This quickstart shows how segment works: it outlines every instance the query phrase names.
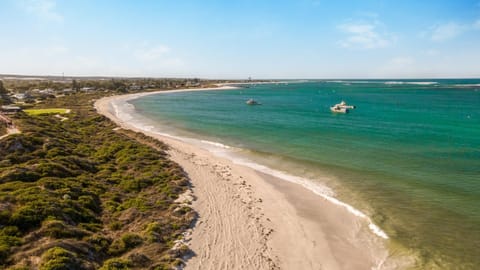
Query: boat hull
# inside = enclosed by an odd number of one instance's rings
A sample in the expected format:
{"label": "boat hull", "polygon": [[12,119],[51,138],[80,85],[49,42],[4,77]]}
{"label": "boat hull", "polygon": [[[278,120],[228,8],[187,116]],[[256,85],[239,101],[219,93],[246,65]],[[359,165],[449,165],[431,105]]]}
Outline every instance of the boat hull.
{"label": "boat hull", "polygon": [[341,113],[345,114],[349,112],[349,109],[345,108],[340,108],[330,107],[331,112],[336,113]]}

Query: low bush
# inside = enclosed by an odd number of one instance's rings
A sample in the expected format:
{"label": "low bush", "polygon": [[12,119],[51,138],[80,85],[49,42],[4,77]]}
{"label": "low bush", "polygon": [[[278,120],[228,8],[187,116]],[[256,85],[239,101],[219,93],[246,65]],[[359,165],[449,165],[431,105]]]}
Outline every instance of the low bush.
{"label": "low bush", "polygon": [[112,242],[112,240],[102,235],[96,234],[85,239],[87,242],[93,246],[95,251],[97,252],[106,253]]}
{"label": "low bush", "polygon": [[115,240],[110,246],[108,252],[108,253],[112,255],[120,255],[136,247],[141,244],[142,244],[143,240],[139,235],[130,233],[125,233],[127,234],[122,235],[120,239]]}
{"label": "low bush", "polygon": [[60,247],[53,247],[45,252],[41,257],[41,261],[39,266],[39,270],[74,270],[81,269],[80,265],[76,258],[77,256],[72,252],[66,250]]}
{"label": "low bush", "polygon": [[131,266],[131,262],[127,260],[114,258],[115,259],[110,259],[105,261],[103,265],[99,270],[125,270],[130,269],[129,267]]}
{"label": "low bush", "polygon": [[[114,131],[115,125],[104,117],[96,114],[91,106],[94,96],[81,94],[47,101],[39,106],[64,107],[72,108],[72,113],[68,114],[69,121],[61,121],[52,115],[30,116],[20,113],[13,119],[23,132],[3,139],[0,148],[0,267],[13,268],[27,265],[33,269],[76,269],[83,267],[90,269],[114,269],[143,268],[136,264],[158,265],[156,267],[171,266],[174,258],[164,261],[166,251],[190,223],[188,209],[180,209],[174,214],[174,199],[187,188],[188,182],[181,168],[167,159],[164,144],[143,135],[124,130]],[[137,248],[143,252],[138,256],[127,261],[115,258]],[[39,262],[31,258],[32,251],[46,249]],[[148,249],[151,254],[142,254]],[[114,241],[118,234],[123,236]],[[152,146],[146,146],[138,141]]]}
{"label": "low bush", "polygon": [[41,231],[43,235],[53,238],[59,239],[70,238],[82,239],[84,237],[89,234],[89,233],[84,230],[78,228],[74,226],[70,226],[61,221],[57,220],[48,220],[43,223]]}

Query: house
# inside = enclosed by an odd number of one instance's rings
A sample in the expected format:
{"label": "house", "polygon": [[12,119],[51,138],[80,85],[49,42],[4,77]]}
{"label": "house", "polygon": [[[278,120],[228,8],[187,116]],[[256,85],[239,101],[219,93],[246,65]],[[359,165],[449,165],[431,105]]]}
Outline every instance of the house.
{"label": "house", "polygon": [[196,87],[200,86],[200,83],[198,82],[187,81],[186,83],[185,81],[185,86],[188,87]]}
{"label": "house", "polygon": [[14,94],[13,97],[18,100],[23,100],[27,97],[26,94],[22,93],[16,93],[18,94]]}
{"label": "house", "polygon": [[81,91],[87,92],[96,90],[95,89],[95,87],[83,87],[82,86]]}
{"label": "house", "polygon": [[2,105],[0,108],[0,112],[4,114],[14,114],[21,111],[22,109],[20,107],[16,106],[6,105]]}
{"label": "house", "polygon": [[66,88],[61,91],[65,94],[70,94],[76,92],[72,89],[70,88]]}
{"label": "house", "polygon": [[41,94],[45,94],[50,95],[55,93],[54,89],[50,88],[48,88],[46,89],[40,90],[39,93]]}
{"label": "house", "polygon": [[132,90],[140,90],[143,88],[141,86],[133,84],[134,85],[129,86],[129,89]]}

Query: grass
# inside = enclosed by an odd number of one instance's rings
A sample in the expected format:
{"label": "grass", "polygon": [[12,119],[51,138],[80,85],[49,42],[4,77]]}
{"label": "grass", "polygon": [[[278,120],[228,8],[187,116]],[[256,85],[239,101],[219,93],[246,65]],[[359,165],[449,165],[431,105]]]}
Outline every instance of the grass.
{"label": "grass", "polygon": [[28,109],[24,110],[24,112],[31,116],[41,115],[52,114],[65,114],[69,112],[69,109],[61,108],[47,108],[45,109]]}

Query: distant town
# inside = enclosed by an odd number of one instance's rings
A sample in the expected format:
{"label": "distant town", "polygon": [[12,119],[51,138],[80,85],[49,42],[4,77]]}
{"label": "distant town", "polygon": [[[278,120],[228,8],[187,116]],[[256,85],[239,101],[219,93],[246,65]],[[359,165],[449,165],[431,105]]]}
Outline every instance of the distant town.
{"label": "distant town", "polygon": [[195,78],[140,78],[76,77],[54,76],[35,76],[13,75],[0,75],[0,136],[4,136],[5,133],[16,133],[17,130],[10,116],[14,115],[22,110],[31,108],[57,98],[73,95],[84,94],[92,94],[96,96],[103,96],[141,92],[174,89],[214,87],[218,83],[234,83],[251,82],[250,78],[243,81],[238,80],[234,81],[230,80],[211,80]]}
{"label": "distant town", "polygon": [[115,78],[93,77],[59,77],[47,76],[43,77],[37,76],[26,76],[0,75],[0,92],[1,96],[0,105],[12,104],[13,103],[20,105],[25,104],[31,104],[41,102],[46,99],[82,92],[101,92],[124,93],[164,89],[190,88],[193,87],[207,87],[217,83],[224,83],[229,81],[205,80],[196,78],[190,79],[160,78]]}

